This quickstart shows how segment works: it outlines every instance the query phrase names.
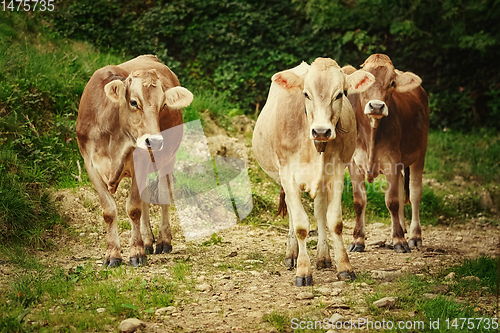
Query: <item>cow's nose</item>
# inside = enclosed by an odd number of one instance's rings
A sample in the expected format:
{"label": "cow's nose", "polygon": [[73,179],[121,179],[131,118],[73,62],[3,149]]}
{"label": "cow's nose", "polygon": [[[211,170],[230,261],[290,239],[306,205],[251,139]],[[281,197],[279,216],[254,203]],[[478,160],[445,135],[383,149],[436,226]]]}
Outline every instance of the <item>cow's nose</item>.
{"label": "cow's nose", "polygon": [[312,130],[312,136],[316,139],[324,139],[326,140],[330,138],[332,132],[331,129],[317,128],[313,129]]}
{"label": "cow's nose", "polygon": [[163,144],[163,140],[162,136],[152,136],[146,139],[146,146],[152,150],[159,150],[162,148]]}
{"label": "cow's nose", "polygon": [[368,106],[371,113],[380,114],[384,114],[385,103],[381,101],[370,101]]}

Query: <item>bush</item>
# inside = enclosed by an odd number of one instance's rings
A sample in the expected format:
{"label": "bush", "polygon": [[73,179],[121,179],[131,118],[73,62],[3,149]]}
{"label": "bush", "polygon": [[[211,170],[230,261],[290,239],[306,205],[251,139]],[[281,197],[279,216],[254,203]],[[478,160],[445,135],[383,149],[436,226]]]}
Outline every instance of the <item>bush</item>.
{"label": "bush", "polygon": [[335,58],[340,65],[351,64],[358,67],[370,54],[377,52],[388,53],[397,69],[414,71],[423,78],[423,85],[430,94],[432,126],[445,126],[466,129],[481,126],[500,128],[500,123],[487,121],[500,111],[500,65],[497,60],[500,56],[500,34],[496,22],[500,14],[500,4],[493,0],[479,2],[471,0],[457,2],[453,0],[435,1],[347,0],[279,0],[262,2],[247,0],[228,1],[202,0],[149,1],[145,6],[142,1],[96,0],[71,1],[55,12],[53,19],[55,26],[64,36],[93,42],[102,49],[134,56],[146,53],[155,53],[181,77],[181,83],[225,93],[249,113],[263,105],[266,98],[271,76],[276,72],[299,64],[301,60],[310,62],[318,56]]}

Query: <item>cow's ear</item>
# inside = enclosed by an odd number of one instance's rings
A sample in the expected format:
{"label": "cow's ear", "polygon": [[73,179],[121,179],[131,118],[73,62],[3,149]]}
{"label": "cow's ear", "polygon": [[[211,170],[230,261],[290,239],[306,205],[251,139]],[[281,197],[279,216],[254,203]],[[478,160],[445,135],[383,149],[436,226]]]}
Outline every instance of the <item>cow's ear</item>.
{"label": "cow's ear", "polygon": [[304,87],[304,80],[307,73],[310,67],[310,65],[303,61],[301,64],[291,69],[280,72],[273,75],[272,80],[276,84],[284,89],[288,92],[299,94],[302,94]]}
{"label": "cow's ear", "polygon": [[187,89],[183,87],[178,86],[167,90],[165,94],[166,98],[166,103],[170,108],[175,109],[180,109],[186,107],[190,105],[193,99],[193,94]]}
{"label": "cow's ear", "polygon": [[124,83],[120,80],[114,80],[106,84],[104,88],[106,96],[113,102],[118,102],[121,98],[125,99],[125,88]]}
{"label": "cow's ear", "polygon": [[346,65],[341,68],[344,73],[348,75],[350,75],[356,71],[356,68],[351,65]]}
{"label": "cow's ear", "polygon": [[366,71],[362,70],[357,70],[351,74],[346,76],[346,85],[345,89],[350,93],[360,93],[368,89],[375,81],[375,77],[370,73]]}
{"label": "cow's ear", "polygon": [[396,77],[395,81],[396,85],[396,91],[401,92],[405,92],[410,91],[416,88],[421,85],[422,81],[420,77],[413,73],[409,72],[405,72],[397,71],[396,73]]}
{"label": "cow's ear", "polygon": [[287,71],[278,72],[272,76],[272,81],[282,88],[288,92],[295,93],[302,93],[304,86],[304,78],[296,74],[291,71],[287,70]]}

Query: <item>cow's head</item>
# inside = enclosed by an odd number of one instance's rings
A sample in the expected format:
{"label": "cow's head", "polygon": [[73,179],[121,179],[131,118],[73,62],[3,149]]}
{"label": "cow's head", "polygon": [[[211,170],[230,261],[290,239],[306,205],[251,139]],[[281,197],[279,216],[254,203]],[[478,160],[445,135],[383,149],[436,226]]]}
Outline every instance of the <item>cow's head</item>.
{"label": "cow's head", "polygon": [[174,109],[180,109],[187,106],[191,103],[193,96],[191,92],[185,88],[179,86],[173,87],[167,87],[162,81],[155,70],[142,70],[133,72],[123,81],[119,79],[111,81],[104,88],[107,96],[112,102],[119,103],[120,109],[120,125],[125,133],[135,141],[133,145],[145,149],[160,150],[163,145],[163,138],[160,132],[160,127],[159,120],[161,112],[169,112]]}
{"label": "cow's head", "polygon": [[374,76],[376,81],[370,88],[363,92],[359,96],[361,104],[364,108],[364,114],[370,118],[370,123],[372,127],[376,128],[382,118],[389,115],[390,101],[394,92],[406,92],[414,89],[420,85],[422,81],[418,76],[410,72],[402,72],[394,68],[393,64],[387,55],[379,54],[373,54],[361,66],[363,71],[370,72]]}
{"label": "cow's head", "polygon": [[342,131],[341,123],[339,125],[339,118],[344,103],[349,103],[344,94],[345,89],[352,92],[362,92],[371,86],[375,80],[372,74],[362,71],[357,71],[350,75],[345,74],[334,60],[327,58],[317,58],[310,66],[304,63],[290,70],[277,73],[272,77],[272,81],[288,91],[294,93],[302,93],[305,100],[305,111],[310,127],[309,135],[312,140],[323,142],[335,139],[337,134],[336,130]]}

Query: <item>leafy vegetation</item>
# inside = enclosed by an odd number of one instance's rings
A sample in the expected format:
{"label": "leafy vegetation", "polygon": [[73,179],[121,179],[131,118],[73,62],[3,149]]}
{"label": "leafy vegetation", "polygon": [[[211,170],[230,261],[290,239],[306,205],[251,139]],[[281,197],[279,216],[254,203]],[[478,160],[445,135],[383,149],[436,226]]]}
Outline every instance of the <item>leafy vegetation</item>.
{"label": "leafy vegetation", "polygon": [[275,72],[297,65],[302,61],[310,62],[318,56],[331,57],[342,65],[349,64],[359,66],[372,53],[381,52],[389,55],[398,69],[413,71],[423,78],[424,86],[430,94],[432,126],[441,128],[445,126],[470,130],[479,126],[499,128],[499,123],[487,120],[498,118],[500,110],[500,70],[498,62],[500,33],[496,27],[496,21],[500,13],[500,5],[494,0],[477,2],[472,0],[416,1],[364,0],[353,1],[337,0],[282,0],[273,2],[196,0],[152,1],[145,5],[139,0],[123,3],[118,0],[70,1],[61,6],[53,18],[54,25],[64,36],[92,42],[103,50],[131,55],[154,53],[184,78],[182,83],[210,90],[228,97],[249,114],[263,105],[266,98],[270,78]]}

